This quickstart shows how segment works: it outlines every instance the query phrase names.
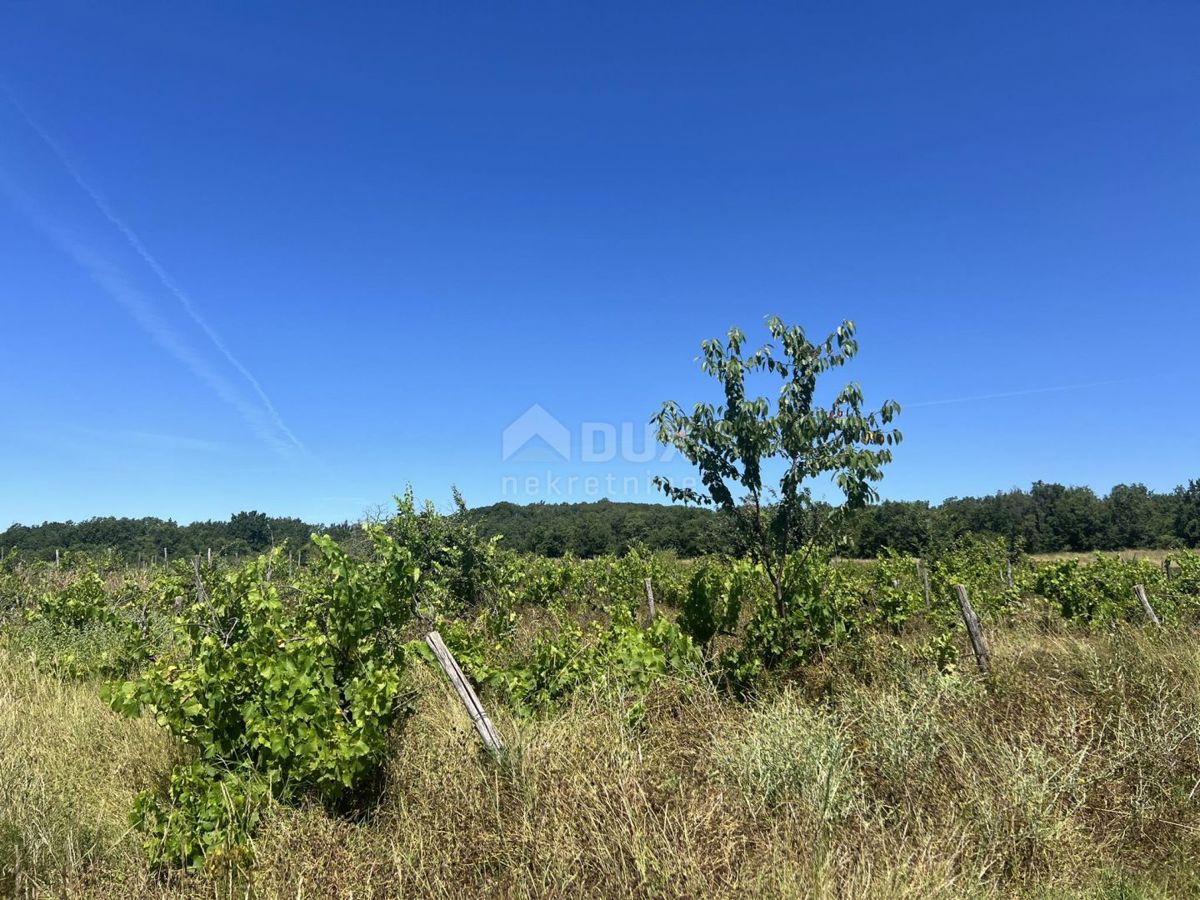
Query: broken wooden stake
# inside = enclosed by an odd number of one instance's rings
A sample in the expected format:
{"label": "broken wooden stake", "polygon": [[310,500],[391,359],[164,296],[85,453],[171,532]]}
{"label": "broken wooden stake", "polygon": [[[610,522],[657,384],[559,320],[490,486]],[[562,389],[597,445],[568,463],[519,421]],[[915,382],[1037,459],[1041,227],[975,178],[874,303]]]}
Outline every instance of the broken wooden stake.
{"label": "broken wooden stake", "polygon": [[650,577],[646,577],[644,581],[646,597],[648,606],[649,623],[654,623],[656,616],[656,612],[655,601],[652,586],[652,581]]}
{"label": "broken wooden stake", "polygon": [[462,702],[475,728],[487,749],[494,754],[499,754],[504,748],[498,733],[483,708],[473,688],[437,631],[431,631],[426,637],[426,641]]}
{"label": "broken wooden stake", "polygon": [[958,584],[955,588],[962,616],[973,648],[980,673],[986,676],[990,674],[989,655],[982,633],[980,622],[970,602],[964,585]]}
{"label": "broken wooden stake", "polygon": [[1162,624],[1150,603],[1143,585],[1138,584],[1134,586],[1135,594],[1143,610],[1147,616],[1156,626],[1161,628]]}

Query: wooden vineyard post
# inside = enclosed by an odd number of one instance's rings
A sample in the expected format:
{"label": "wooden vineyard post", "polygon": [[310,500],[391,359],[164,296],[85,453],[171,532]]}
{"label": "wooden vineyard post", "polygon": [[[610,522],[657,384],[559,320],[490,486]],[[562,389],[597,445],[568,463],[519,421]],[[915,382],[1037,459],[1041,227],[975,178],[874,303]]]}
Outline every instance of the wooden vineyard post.
{"label": "wooden vineyard post", "polygon": [[207,563],[210,568],[212,565],[212,554],[211,547],[207,547]]}
{"label": "wooden vineyard post", "polygon": [[475,692],[456,661],[437,631],[431,631],[426,637],[426,641],[455,690],[467,711],[469,717],[487,749],[494,754],[498,754],[504,747],[498,733],[483,708]]}
{"label": "wooden vineyard post", "polygon": [[955,588],[962,616],[973,648],[980,673],[986,676],[990,674],[989,655],[983,636],[979,620],[970,603],[965,586],[958,583]]}
{"label": "wooden vineyard post", "polygon": [[1137,583],[1134,587],[1135,594],[1143,610],[1147,616],[1157,627],[1161,628],[1162,624],[1150,603],[1143,585]]}
{"label": "wooden vineyard post", "polygon": [[646,577],[644,581],[645,590],[648,607],[649,622],[654,623],[656,616],[656,610],[651,577]]}
{"label": "wooden vineyard post", "polygon": [[919,558],[918,563],[924,598],[925,608],[928,613],[931,606],[930,588],[928,568],[924,560]]}
{"label": "wooden vineyard post", "polygon": [[[197,599],[197,603],[204,605],[208,605],[206,592],[201,574],[200,563],[200,558],[197,554],[193,560],[193,571],[195,587]],[[183,597],[179,596],[176,601],[176,607],[175,611],[177,616],[182,613],[183,603]],[[210,613],[213,617],[214,621],[214,628],[217,624],[216,617],[209,606]]]}
{"label": "wooden vineyard post", "polygon": [[1011,557],[1006,560],[1006,584],[1009,589],[1013,588],[1014,584],[1013,576],[1012,563]]}

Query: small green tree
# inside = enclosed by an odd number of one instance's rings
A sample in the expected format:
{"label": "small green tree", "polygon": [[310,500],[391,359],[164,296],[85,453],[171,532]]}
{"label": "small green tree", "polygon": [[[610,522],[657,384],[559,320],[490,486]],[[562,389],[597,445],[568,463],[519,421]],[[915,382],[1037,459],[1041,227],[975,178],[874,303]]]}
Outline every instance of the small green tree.
{"label": "small green tree", "polygon": [[[786,326],[777,316],[766,321],[771,337],[781,345],[782,359],[771,342],[751,353],[744,351],[745,333],[731,328],[725,342],[715,339],[702,343],[701,370],[718,380],[724,392],[723,404],[698,403],[689,416],[674,402],[666,402],[654,417],[660,442],[676,447],[699,471],[704,491],[674,484],[660,476],[654,482],[671,500],[715,506],[733,520],[750,556],[763,567],[774,586],[777,612],[784,615],[793,585],[785,561],[790,554],[831,540],[846,511],[878,499],[874,487],[902,434],[889,427],[900,407],[890,400],[875,412],[864,411],[864,395],[856,382],[845,385],[825,407],[817,398],[818,379],[829,370],[843,365],[858,352],[854,323],[847,321],[820,343],[810,341],[800,326]],[[747,376],[774,376],[783,381],[774,404],[765,396],[747,396]],[[811,483],[831,477],[845,500],[837,506],[813,500]],[[764,470],[774,463],[783,469],[777,487],[767,484]]]}

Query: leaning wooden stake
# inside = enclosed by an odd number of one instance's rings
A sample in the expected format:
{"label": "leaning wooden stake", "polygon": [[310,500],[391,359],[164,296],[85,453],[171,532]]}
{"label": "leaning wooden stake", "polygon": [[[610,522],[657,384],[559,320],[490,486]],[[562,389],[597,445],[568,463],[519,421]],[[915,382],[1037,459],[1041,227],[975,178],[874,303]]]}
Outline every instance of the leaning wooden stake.
{"label": "leaning wooden stake", "polygon": [[1134,586],[1134,591],[1139,602],[1143,610],[1147,616],[1156,626],[1161,628],[1162,624],[1150,603],[1143,585],[1139,584]]}
{"label": "leaning wooden stake", "polygon": [[437,631],[432,631],[426,637],[426,641],[465,707],[469,717],[487,749],[494,754],[498,754],[504,747],[498,733],[483,708],[475,692],[456,661]]}
{"label": "leaning wooden stake", "polygon": [[989,654],[983,636],[979,620],[969,601],[965,586],[958,584],[955,588],[962,616],[968,632],[976,658],[980,673],[986,676],[990,673]]}
{"label": "leaning wooden stake", "polygon": [[646,597],[648,606],[648,612],[650,624],[654,622],[656,617],[656,610],[651,577],[646,577],[644,581]]}

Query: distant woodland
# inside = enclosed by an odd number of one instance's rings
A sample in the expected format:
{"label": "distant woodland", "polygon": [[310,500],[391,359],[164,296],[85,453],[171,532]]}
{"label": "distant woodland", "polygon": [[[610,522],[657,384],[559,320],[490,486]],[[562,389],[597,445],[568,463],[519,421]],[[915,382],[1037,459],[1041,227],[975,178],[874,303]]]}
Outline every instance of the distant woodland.
{"label": "distant woodland", "polygon": [[[951,498],[937,505],[922,501],[888,501],[854,512],[845,554],[869,557],[888,547],[907,553],[922,553],[950,543],[968,533],[1000,535],[1028,553],[1200,546],[1200,481],[1194,480],[1167,493],[1157,493],[1140,484],[1118,485],[1102,497],[1090,489],[1037,481],[1029,490],[1016,489],[981,497]],[[557,558],[568,553],[585,558],[625,551],[633,544],[693,556],[730,549],[731,533],[714,513],[702,508],[601,500],[597,502],[520,505],[504,502],[466,512],[482,535],[501,535],[504,548]],[[15,550],[30,559],[53,559],[56,551],[109,551],[133,562],[207,553],[208,549],[226,556],[260,552],[277,543],[302,548],[314,530],[347,540],[358,530],[354,523],[312,524],[296,518],[274,517],[255,511],[237,512],[226,521],[207,521],[184,524],[157,518],[98,517],[79,522],[46,522],[39,525],[14,524],[0,535],[0,551],[6,554]]]}

